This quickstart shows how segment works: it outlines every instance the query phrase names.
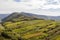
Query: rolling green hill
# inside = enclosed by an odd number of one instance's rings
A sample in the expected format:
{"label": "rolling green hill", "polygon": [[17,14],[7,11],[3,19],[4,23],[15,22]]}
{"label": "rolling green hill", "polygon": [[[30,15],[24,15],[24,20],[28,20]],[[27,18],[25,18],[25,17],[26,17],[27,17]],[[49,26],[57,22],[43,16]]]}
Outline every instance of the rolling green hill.
{"label": "rolling green hill", "polygon": [[[0,28],[0,40],[60,40],[60,35],[59,37],[60,33],[60,22],[59,21],[49,20],[40,19],[34,16],[30,16],[32,17],[22,15],[22,14],[17,16],[17,13],[15,16],[11,16],[11,18],[9,15],[3,23],[1,23]],[[8,17],[8,21],[7,19]]]}

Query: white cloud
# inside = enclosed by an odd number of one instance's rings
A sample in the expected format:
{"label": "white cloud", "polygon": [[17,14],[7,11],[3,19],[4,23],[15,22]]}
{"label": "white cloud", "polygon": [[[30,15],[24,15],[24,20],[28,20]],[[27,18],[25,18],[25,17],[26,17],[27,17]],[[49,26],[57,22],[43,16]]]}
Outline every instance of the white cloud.
{"label": "white cloud", "polygon": [[[37,14],[47,15],[51,15],[56,16],[60,14],[60,12],[58,11],[52,12],[54,11],[47,10],[51,8],[55,9],[60,8],[60,4],[54,5],[56,4],[52,5],[54,4],[49,4],[48,5],[47,0],[20,0],[20,2],[17,2],[13,0],[0,0],[0,13],[5,13],[18,12],[24,11],[25,12],[29,12]],[[56,0],[58,4],[60,2]],[[58,14],[55,14],[56,13]]]}

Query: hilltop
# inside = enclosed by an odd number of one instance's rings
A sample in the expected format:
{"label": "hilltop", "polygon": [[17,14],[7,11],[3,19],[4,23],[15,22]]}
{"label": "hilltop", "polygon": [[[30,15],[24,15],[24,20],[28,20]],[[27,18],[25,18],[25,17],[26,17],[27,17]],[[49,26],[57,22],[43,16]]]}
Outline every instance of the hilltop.
{"label": "hilltop", "polygon": [[24,19],[25,16],[25,18],[36,19],[34,18],[38,19],[51,20],[59,21],[60,20],[60,16],[52,16],[40,15],[35,14],[31,13],[22,12],[18,13],[20,12],[15,12],[11,14],[6,16],[5,18],[3,15],[2,22],[15,19],[19,18],[19,17]]}

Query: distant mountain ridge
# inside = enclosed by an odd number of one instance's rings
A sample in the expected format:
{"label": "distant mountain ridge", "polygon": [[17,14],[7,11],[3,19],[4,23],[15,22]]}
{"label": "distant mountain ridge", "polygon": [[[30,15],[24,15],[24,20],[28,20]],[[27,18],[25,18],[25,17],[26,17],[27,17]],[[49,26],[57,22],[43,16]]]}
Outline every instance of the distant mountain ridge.
{"label": "distant mountain ridge", "polygon": [[0,23],[1,21],[1,20],[9,15],[10,14],[0,14]]}
{"label": "distant mountain ridge", "polygon": [[[29,18],[33,19],[34,18],[40,19],[51,20],[56,20],[56,21],[60,20],[60,16],[52,16],[40,15],[29,13],[24,12],[18,13],[19,12],[15,12],[2,19],[2,21],[12,20],[13,18],[17,18],[21,16],[26,16],[24,18],[24,19],[28,17]],[[23,18],[24,17],[22,17],[22,18]]]}
{"label": "distant mountain ridge", "polygon": [[22,13],[15,12],[2,19],[2,21],[7,21],[15,19],[17,20],[18,17],[18,20],[20,16],[21,18],[22,19],[26,19],[24,20],[31,19],[37,19],[35,18],[39,19],[37,17],[33,16],[33,14],[21,12]]}

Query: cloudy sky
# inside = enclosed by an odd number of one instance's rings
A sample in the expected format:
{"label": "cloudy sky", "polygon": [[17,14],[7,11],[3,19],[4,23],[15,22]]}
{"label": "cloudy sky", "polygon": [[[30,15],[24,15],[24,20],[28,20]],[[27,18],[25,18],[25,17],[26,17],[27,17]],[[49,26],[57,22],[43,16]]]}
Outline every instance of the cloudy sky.
{"label": "cloudy sky", "polygon": [[0,14],[5,14],[15,12],[25,12],[34,13],[39,15],[43,15],[54,16],[60,16],[60,0],[0,0]]}

